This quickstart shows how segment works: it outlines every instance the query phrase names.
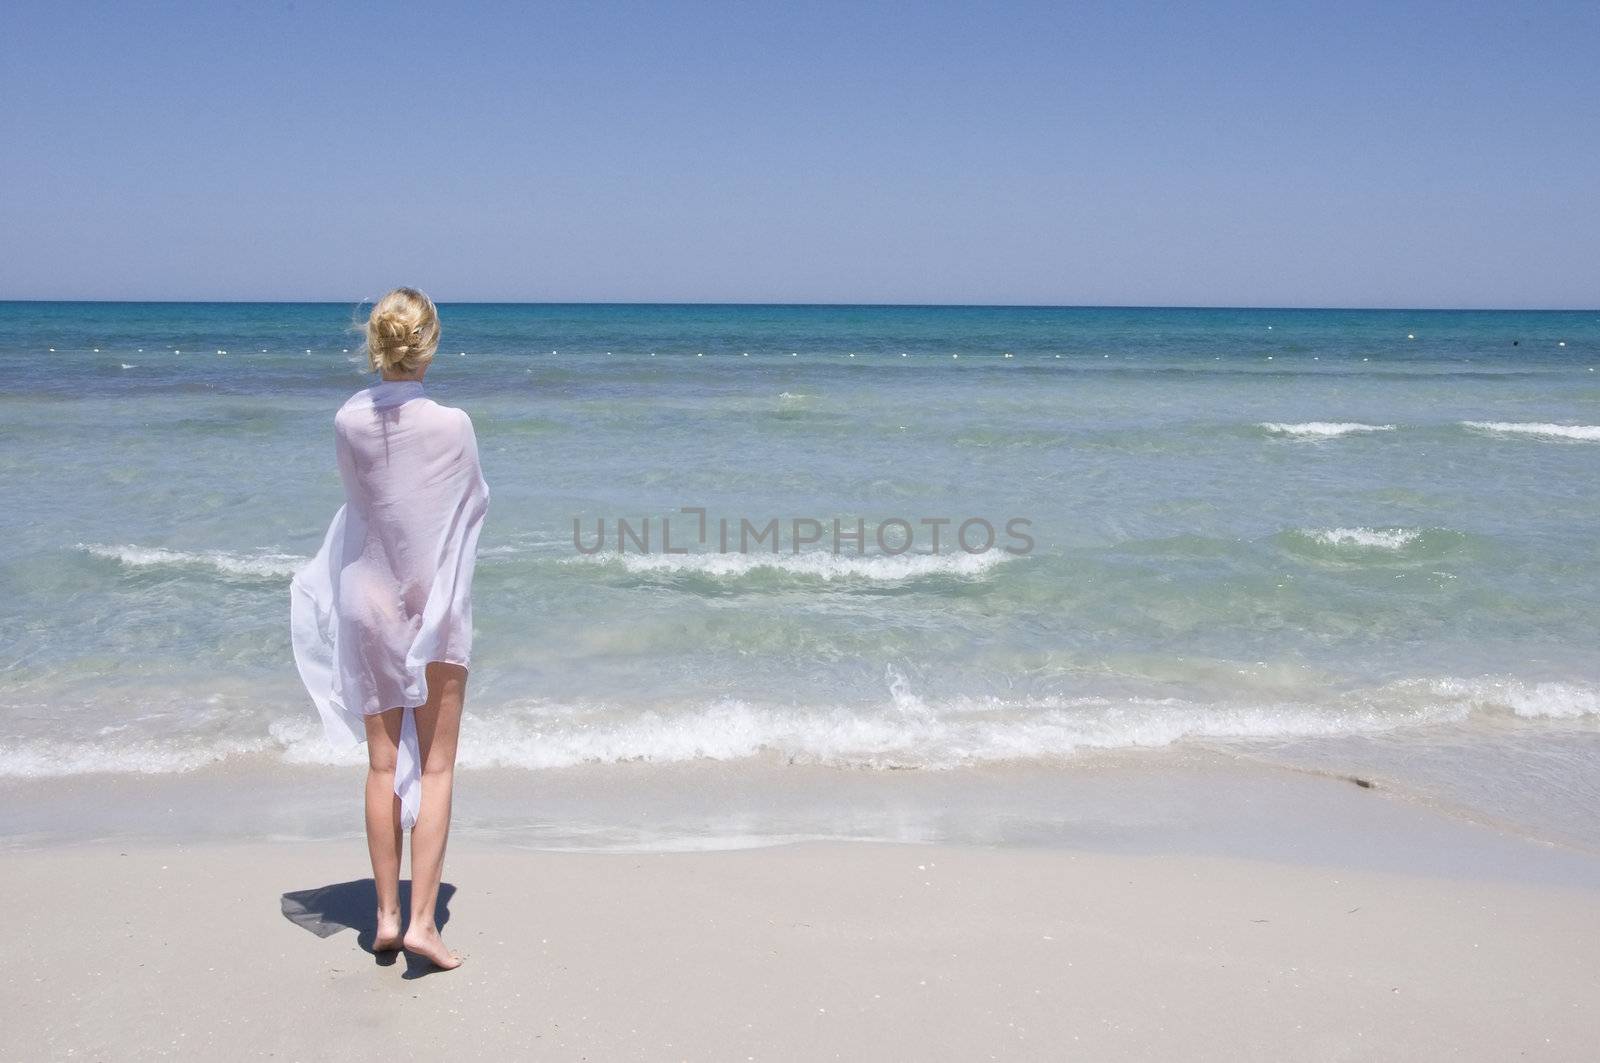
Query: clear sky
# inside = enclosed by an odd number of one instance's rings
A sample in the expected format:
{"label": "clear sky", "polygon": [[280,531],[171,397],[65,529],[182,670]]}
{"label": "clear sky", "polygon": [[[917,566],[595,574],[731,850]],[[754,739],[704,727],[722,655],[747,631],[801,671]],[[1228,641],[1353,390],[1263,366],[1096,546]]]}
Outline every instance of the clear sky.
{"label": "clear sky", "polygon": [[266,2],[105,5],[7,0],[0,36],[0,298],[363,299],[401,282],[420,285],[442,300],[854,302],[1334,306],[1600,306],[1600,4],[1264,4],[432,4],[408,6]]}

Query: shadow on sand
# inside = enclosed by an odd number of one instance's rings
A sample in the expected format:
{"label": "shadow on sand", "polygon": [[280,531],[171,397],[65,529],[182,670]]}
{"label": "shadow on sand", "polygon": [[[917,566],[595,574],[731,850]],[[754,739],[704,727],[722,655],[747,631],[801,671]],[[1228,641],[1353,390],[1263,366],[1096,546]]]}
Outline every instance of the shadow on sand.
{"label": "shadow on sand", "polygon": [[[377,963],[384,966],[394,964],[397,952],[374,953],[372,947],[375,938],[377,897],[373,878],[364,878],[315,888],[284,893],[281,898],[281,911],[286,919],[323,939],[346,929],[356,930],[359,947],[375,956]],[[449,920],[448,905],[457,888],[449,883],[440,883],[434,919],[441,930]],[[406,978],[417,978],[437,970],[430,962],[407,955]],[[403,913],[410,910],[411,882],[403,879],[400,883],[400,906]]]}

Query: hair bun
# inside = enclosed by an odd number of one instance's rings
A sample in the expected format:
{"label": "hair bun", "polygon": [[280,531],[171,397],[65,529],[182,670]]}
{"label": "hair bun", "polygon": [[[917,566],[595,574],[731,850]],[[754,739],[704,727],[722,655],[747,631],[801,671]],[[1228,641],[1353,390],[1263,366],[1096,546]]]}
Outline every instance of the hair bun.
{"label": "hair bun", "polygon": [[375,304],[366,326],[369,363],[373,370],[406,373],[413,373],[433,358],[438,346],[440,330],[436,308],[428,296],[414,288],[398,288],[387,294]]}

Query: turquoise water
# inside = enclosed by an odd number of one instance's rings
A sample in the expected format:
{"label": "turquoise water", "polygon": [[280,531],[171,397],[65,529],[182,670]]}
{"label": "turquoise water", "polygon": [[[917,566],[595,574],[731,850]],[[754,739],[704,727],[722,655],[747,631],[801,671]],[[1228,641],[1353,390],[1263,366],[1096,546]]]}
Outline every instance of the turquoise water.
{"label": "turquoise water", "polygon": [[[1551,832],[1594,840],[1600,755],[1600,372],[1600,313],[850,307],[445,305],[443,345],[426,384],[432,397],[472,413],[493,498],[476,585],[477,638],[463,766],[604,772],[620,761],[961,770],[1017,762],[1069,771],[1108,750],[1205,748],[1326,770],[1376,772],[1402,789]],[[349,305],[1,303],[0,624],[6,632],[0,700],[0,779],[276,765],[291,773],[331,761],[292,667],[287,638],[287,577],[315,548],[341,498],[330,439],[332,410],[367,382]],[[750,521],[1028,520],[1030,554],[882,552],[748,555],[578,554],[573,522],[686,520],[682,507]]]}

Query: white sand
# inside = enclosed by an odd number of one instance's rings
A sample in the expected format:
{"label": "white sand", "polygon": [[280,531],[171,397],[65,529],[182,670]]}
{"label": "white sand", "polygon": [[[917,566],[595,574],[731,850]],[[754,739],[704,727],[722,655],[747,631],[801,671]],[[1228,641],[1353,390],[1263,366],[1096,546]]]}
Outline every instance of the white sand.
{"label": "white sand", "polygon": [[0,1051],[6,1058],[397,1059],[417,1057],[597,1059],[1099,1059],[1592,1058],[1600,1023],[1600,891],[1570,886],[1291,866],[1219,857],[1094,855],[1051,850],[832,843],[732,852],[650,855],[534,853],[472,842],[455,845],[446,876],[457,885],[444,936],[469,959],[459,971],[409,979],[405,962],[379,967],[349,929],[322,939],[283,917],[280,894],[365,877],[359,841],[202,845],[96,843],[6,854],[0,884],[21,919],[7,928]]}

